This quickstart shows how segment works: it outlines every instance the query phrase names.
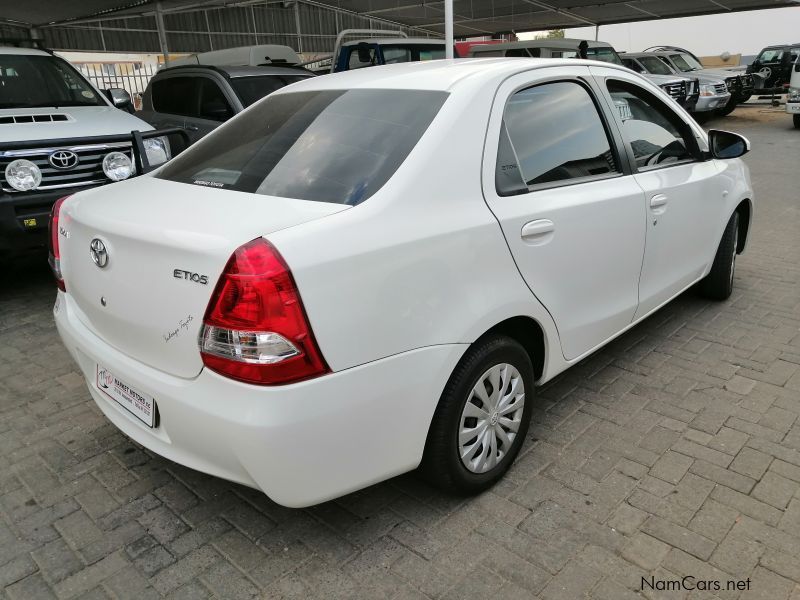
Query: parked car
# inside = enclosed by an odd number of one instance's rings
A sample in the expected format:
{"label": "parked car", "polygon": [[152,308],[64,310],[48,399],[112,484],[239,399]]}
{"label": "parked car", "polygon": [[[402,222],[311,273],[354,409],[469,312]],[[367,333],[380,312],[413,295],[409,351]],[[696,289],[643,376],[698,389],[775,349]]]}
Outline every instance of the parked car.
{"label": "parked car", "polygon": [[[623,61],[612,45],[605,42],[566,38],[554,39],[538,39],[504,43],[493,45],[475,45],[469,48],[469,56],[476,57],[586,58],[623,66]],[[688,109],[696,103],[697,95],[689,78],[672,74],[651,74],[643,71],[642,75],[661,88],[677,102]]]}
{"label": "parked car", "polygon": [[[691,88],[693,90],[692,99],[683,106],[690,112],[696,115],[698,119],[703,120],[715,114],[718,109],[725,108],[731,99],[731,95],[727,88],[724,78],[701,73],[700,76],[692,79]],[[676,73],[670,65],[652,53],[623,53],[621,57],[625,65],[640,74],[646,73],[664,75],[670,73]]]}
{"label": "parked car", "polygon": [[796,129],[800,129],[800,55],[795,61],[791,74],[786,105],[786,112],[793,115],[793,124]]}
{"label": "parked car", "polygon": [[764,48],[747,69],[747,73],[758,76],[758,91],[765,93],[773,92],[784,93],[784,87],[789,84],[792,74],[793,68],[800,53],[800,42],[792,44],[775,45]]}
{"label": "parked car", "polygon": [[659,58],[677,73],[682,73],[688,76],[706,76],[720,79],[725,85],[727,90],[731,95],[726,105],[717,109],[717,114],[724,115],[730,114],[738,104],[746,101],[752,95],[754,88],[754,80],[751,74],[741,74],[723,69],[713,69],[705,68],[694,55],[684,50],[676,49],[674,50],[652,51],[647,53]]}
{"label": "parked car", "polygon": [[438,486],[465,494],[487,489],[509,468],[526,437],[537,388],[639,322],[696,283],[704,294],[719,301],[731,296],[736,258],[747,242],[753,197],[747,166],[738,158],[750,148],[746,139],[732,132],[705,131],[653,84],[624,67],[573,60],[528,61],[497,59],[385,66],[378,77],[368,69],[308,79],[274,93],[152,174],[114,187],[79,193],[57,204],[53,212],[55,274],[59,288],[53,313],[61,337],[86,379],[91,396],[111,423],[149,450],[194,469],[260,489],[279,504],[297,507],[322,502],[416,468]]}
{"label": "parked car", "polygon": [[[68,193],[121,180],[166,161],[171,156],[167,139],[145,122],[126,112],[130,104],[130,95],[123,89],[98,90],[66,61],[45,50],[0,45],[0,254],[46,247],[48,215],[56,199]],[[136,140],[132,134],[132,130],[142,132]]]}
{"label": "parked car", "polygon": [[[340,35],[335,48],[331,68],[332,73],[381,65],[444,59],[446,55],[446,45],[444,40],[428,38],[409,38],[402,34],[395,37],[373,37],[355,40],[343,41],[345,35],[352,35],[356,31],[369,34],[370,30],[347,30]],[[379,32],[384,35],[392,32]]]}
{"label": "parked car", "polygon": [[[188,59],[182,64],[162,69],[151,79],[143,95],[140,117],[155,127],[180,127],[186,131],[192,144],[258,100],[285,86],[315,76],[310,72],[295,65],[301,61],[294,51],[285,46],[257,46],[258,53],[252,48],[238,48],[201,54]],[[274,61],[267,56],[268,64],[264,64],[265,53],[278,54],[283,58]],[[249,62],[257,63],[250,65],[242,65]]]}

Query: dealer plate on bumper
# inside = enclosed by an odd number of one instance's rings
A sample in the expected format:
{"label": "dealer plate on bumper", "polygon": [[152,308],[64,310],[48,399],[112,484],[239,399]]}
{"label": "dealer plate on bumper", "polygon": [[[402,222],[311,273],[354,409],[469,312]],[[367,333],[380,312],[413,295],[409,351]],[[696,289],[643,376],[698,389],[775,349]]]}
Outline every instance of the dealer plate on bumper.
{"label": "dealer plate on bumper", "polygon": [[154,427],[155,421],[156,406],[153,397],[140,392],[122,381],[102,365],[96,364],[96,384],[99,390],[124,408],[149,427]]}

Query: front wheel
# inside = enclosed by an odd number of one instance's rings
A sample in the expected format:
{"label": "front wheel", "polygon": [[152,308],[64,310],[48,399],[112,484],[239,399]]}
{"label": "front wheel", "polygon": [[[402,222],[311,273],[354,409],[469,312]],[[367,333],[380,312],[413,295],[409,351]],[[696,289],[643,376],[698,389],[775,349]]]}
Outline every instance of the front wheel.
{"label": "front wheel", "polygon": [[738,242],[739,220],[739,212],[734,212],[727,224],[713,262],[710,272],[700,283],[699,290],[704,296],[716,300],[724,300],[730,297],[732,291]]}
{"label": "front wheel", "polygon": [[534,374],[531,360],[524,348],[516,341],[506,336],[496,335],[479,340],[466,352],[451,376],[440,399],[429,430],[420,471],[429,482],[446,491],[464,494],[474,494],[489,488],[507,471],[519,452],[528,430],[534,394],[533,386]]}
{"label": "front wheel", "polygon": [[718,116],[726,116],[733,112],[737,106],[738,102],[738,97],[732,96],[724,107],[720,108],[715,111]]}

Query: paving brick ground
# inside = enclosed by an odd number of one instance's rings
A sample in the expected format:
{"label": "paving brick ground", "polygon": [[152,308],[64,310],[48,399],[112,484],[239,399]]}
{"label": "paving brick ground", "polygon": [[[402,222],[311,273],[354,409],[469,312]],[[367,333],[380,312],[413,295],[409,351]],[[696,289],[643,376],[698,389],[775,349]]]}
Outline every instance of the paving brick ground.
{"label": "paving brick ground", "polygon": [[[194,472],[149,453],[118,432],[93,405],[75,368],[61,347],[50,316],[53,292],[47,271],[31,262],[3,266],[0,301],[0,587],[3,598],[252,598],[542,598],[547,600],[653,598],[686,599],[727,598],[800,599],[800,202],[797,191],[800,137],[784,114],[748,107],[717,124],[750,135],[755,149],[748,157],[760,202],[749,251],[739,261],[734,296],[720,305],[688,293],[544,389],[523,454],[502,484],[471,501],[447,497],[407,475],[309,510],[285,510],[253,490]],[[750,591],[652,591],[641,580],[671,581],[684,576],[723,582],[750,579]]]}

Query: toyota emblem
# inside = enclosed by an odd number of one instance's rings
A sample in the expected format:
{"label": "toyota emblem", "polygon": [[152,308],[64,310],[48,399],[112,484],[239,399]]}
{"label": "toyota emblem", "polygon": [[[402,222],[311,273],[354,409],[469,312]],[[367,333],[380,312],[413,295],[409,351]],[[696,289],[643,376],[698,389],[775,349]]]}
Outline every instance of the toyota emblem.
{"label": "toyota emblem", "polygon": [[93,261],[99,268],[106,268],[109,259],[108,252],[103,241],[95,237],[90,244],[90,254]]}
{"label": "toyota emblem", "polygon": [[79,158],[77,154],[68,150],[58,150],[53,152],[49,156],[49,161],[52,166],[58,169],[70,169],[74,167],[78,164]]}

